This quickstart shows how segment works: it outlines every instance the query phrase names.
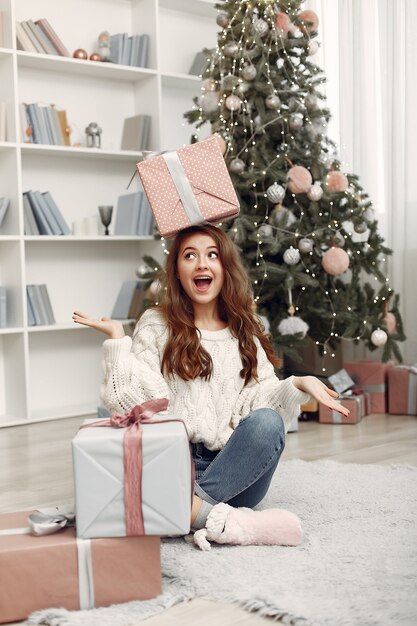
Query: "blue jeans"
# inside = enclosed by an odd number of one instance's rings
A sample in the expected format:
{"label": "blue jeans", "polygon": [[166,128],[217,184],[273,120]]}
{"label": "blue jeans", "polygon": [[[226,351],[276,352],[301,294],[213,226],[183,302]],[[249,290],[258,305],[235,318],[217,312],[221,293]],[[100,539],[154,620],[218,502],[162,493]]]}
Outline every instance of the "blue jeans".
{"label": "blue jeans", "polygon": [[241,420],[223,449],[219,451],[210,451],[201,443],[191,444],[196,473],[195,494],[212,505],[224,501],[232,506],[243,506],[252,508],[260,502],[266,494],[285,445],[285,430],[283,419],[272,409],[262,408],[254,411]]}

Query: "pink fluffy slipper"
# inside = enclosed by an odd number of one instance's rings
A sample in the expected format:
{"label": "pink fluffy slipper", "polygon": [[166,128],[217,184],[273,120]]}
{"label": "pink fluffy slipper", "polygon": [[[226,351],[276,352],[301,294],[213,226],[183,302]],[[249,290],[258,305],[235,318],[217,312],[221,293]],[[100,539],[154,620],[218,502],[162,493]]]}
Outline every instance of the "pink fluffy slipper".
{"label": "pink fluffy slipper", "polygon": [[234,508],[224,503],[219,503],[213,507],[208,516],[205,528],[196,531],[194,535],[194,541],[203,551],[211,548],[209,541],[224,544],[247,545],[280,545],[295,546],[300,543],[302,535],[301,523],[296,515],[283,509],[269,509],[261,511],[255,511],[249,508]]}

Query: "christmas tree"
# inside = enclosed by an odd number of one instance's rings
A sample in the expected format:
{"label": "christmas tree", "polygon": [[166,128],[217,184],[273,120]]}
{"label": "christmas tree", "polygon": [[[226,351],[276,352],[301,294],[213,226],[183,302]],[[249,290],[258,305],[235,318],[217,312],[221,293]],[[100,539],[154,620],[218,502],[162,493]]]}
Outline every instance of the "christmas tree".
{"label": "christmas tree", "polygon": [[202,77],[201,95],[194,99],[194,106],[184,117],[196,127],[191,141],[198,141],[198,132],[206,122],[223,140],[225,160],[240,200],[241,212],[236,220],[221,225],[240,248],[253,284],[254,297],[259,313],[267,318],[275,349],[294,357],[300,345],[314,342],[321,354],[332,354],[341,339],[365,343],[372,350],[383,345],[383,360],[401,357],[397,342],[405,339],[396,296],[390,287],[386,275],[387,258],[391,253],[378,232],[372,204],[356,175],[343,172],[337,156],[337,147],[325,134],[330,115],[321,87],[325,79],[321,70],[311,59],[317,51],[318,16],[311,10],[302,10],[302,0],[229,0],[216,4],[219,29],[216,49],[205,51],[208,63]]}

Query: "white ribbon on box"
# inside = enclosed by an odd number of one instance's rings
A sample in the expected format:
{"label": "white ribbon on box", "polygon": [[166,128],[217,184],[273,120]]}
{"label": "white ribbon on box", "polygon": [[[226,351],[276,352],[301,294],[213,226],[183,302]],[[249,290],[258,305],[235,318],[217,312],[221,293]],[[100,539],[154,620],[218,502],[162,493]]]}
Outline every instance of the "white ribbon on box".
{"label": "white ribbon on box", "polygon": [[[0,535],[12,535],[31,534],[35,536],[43,536],[55,533],[67,526],[73,525],[74,519],[74,515],[72,509],[69,505],[61,505],[63,506],[39,509],[34,513],[28,516],[28,526],[26,527],[7,529],[0,530]],[[95,607],[94,590],[94,581],[91,548],[91,540],[76,538],[78,572],[79,602],[81,610],[91,609]]]}

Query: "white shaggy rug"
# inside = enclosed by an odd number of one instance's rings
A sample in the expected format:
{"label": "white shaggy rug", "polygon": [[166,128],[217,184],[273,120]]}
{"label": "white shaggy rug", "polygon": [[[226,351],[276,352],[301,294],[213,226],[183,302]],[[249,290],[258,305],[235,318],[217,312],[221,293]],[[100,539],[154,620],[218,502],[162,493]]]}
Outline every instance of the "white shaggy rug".
{"label": "white shaggy rug", "polygon": [[69,612],[61,609],[51,609],[33,614],[29,623],[56,626],[128,626],[156,614],[177,603],[196,597],[238,603],[248,610],[273,617],[281,623],[301,626],[417,626],[417,468],[405,465],[390,466],[342,464],[331,461],[310,462],[291,460],[279,464],[269,493],[259,508],[277,506],[291,510],[298,514],[303,523],[304,537],[300,547],[232,547],[213,545],[211,552],[202,552],[182,539],[164,539],[162,547],[162,564],[164,576],[164,593],[155,600],[129,603],[90,611]]}

